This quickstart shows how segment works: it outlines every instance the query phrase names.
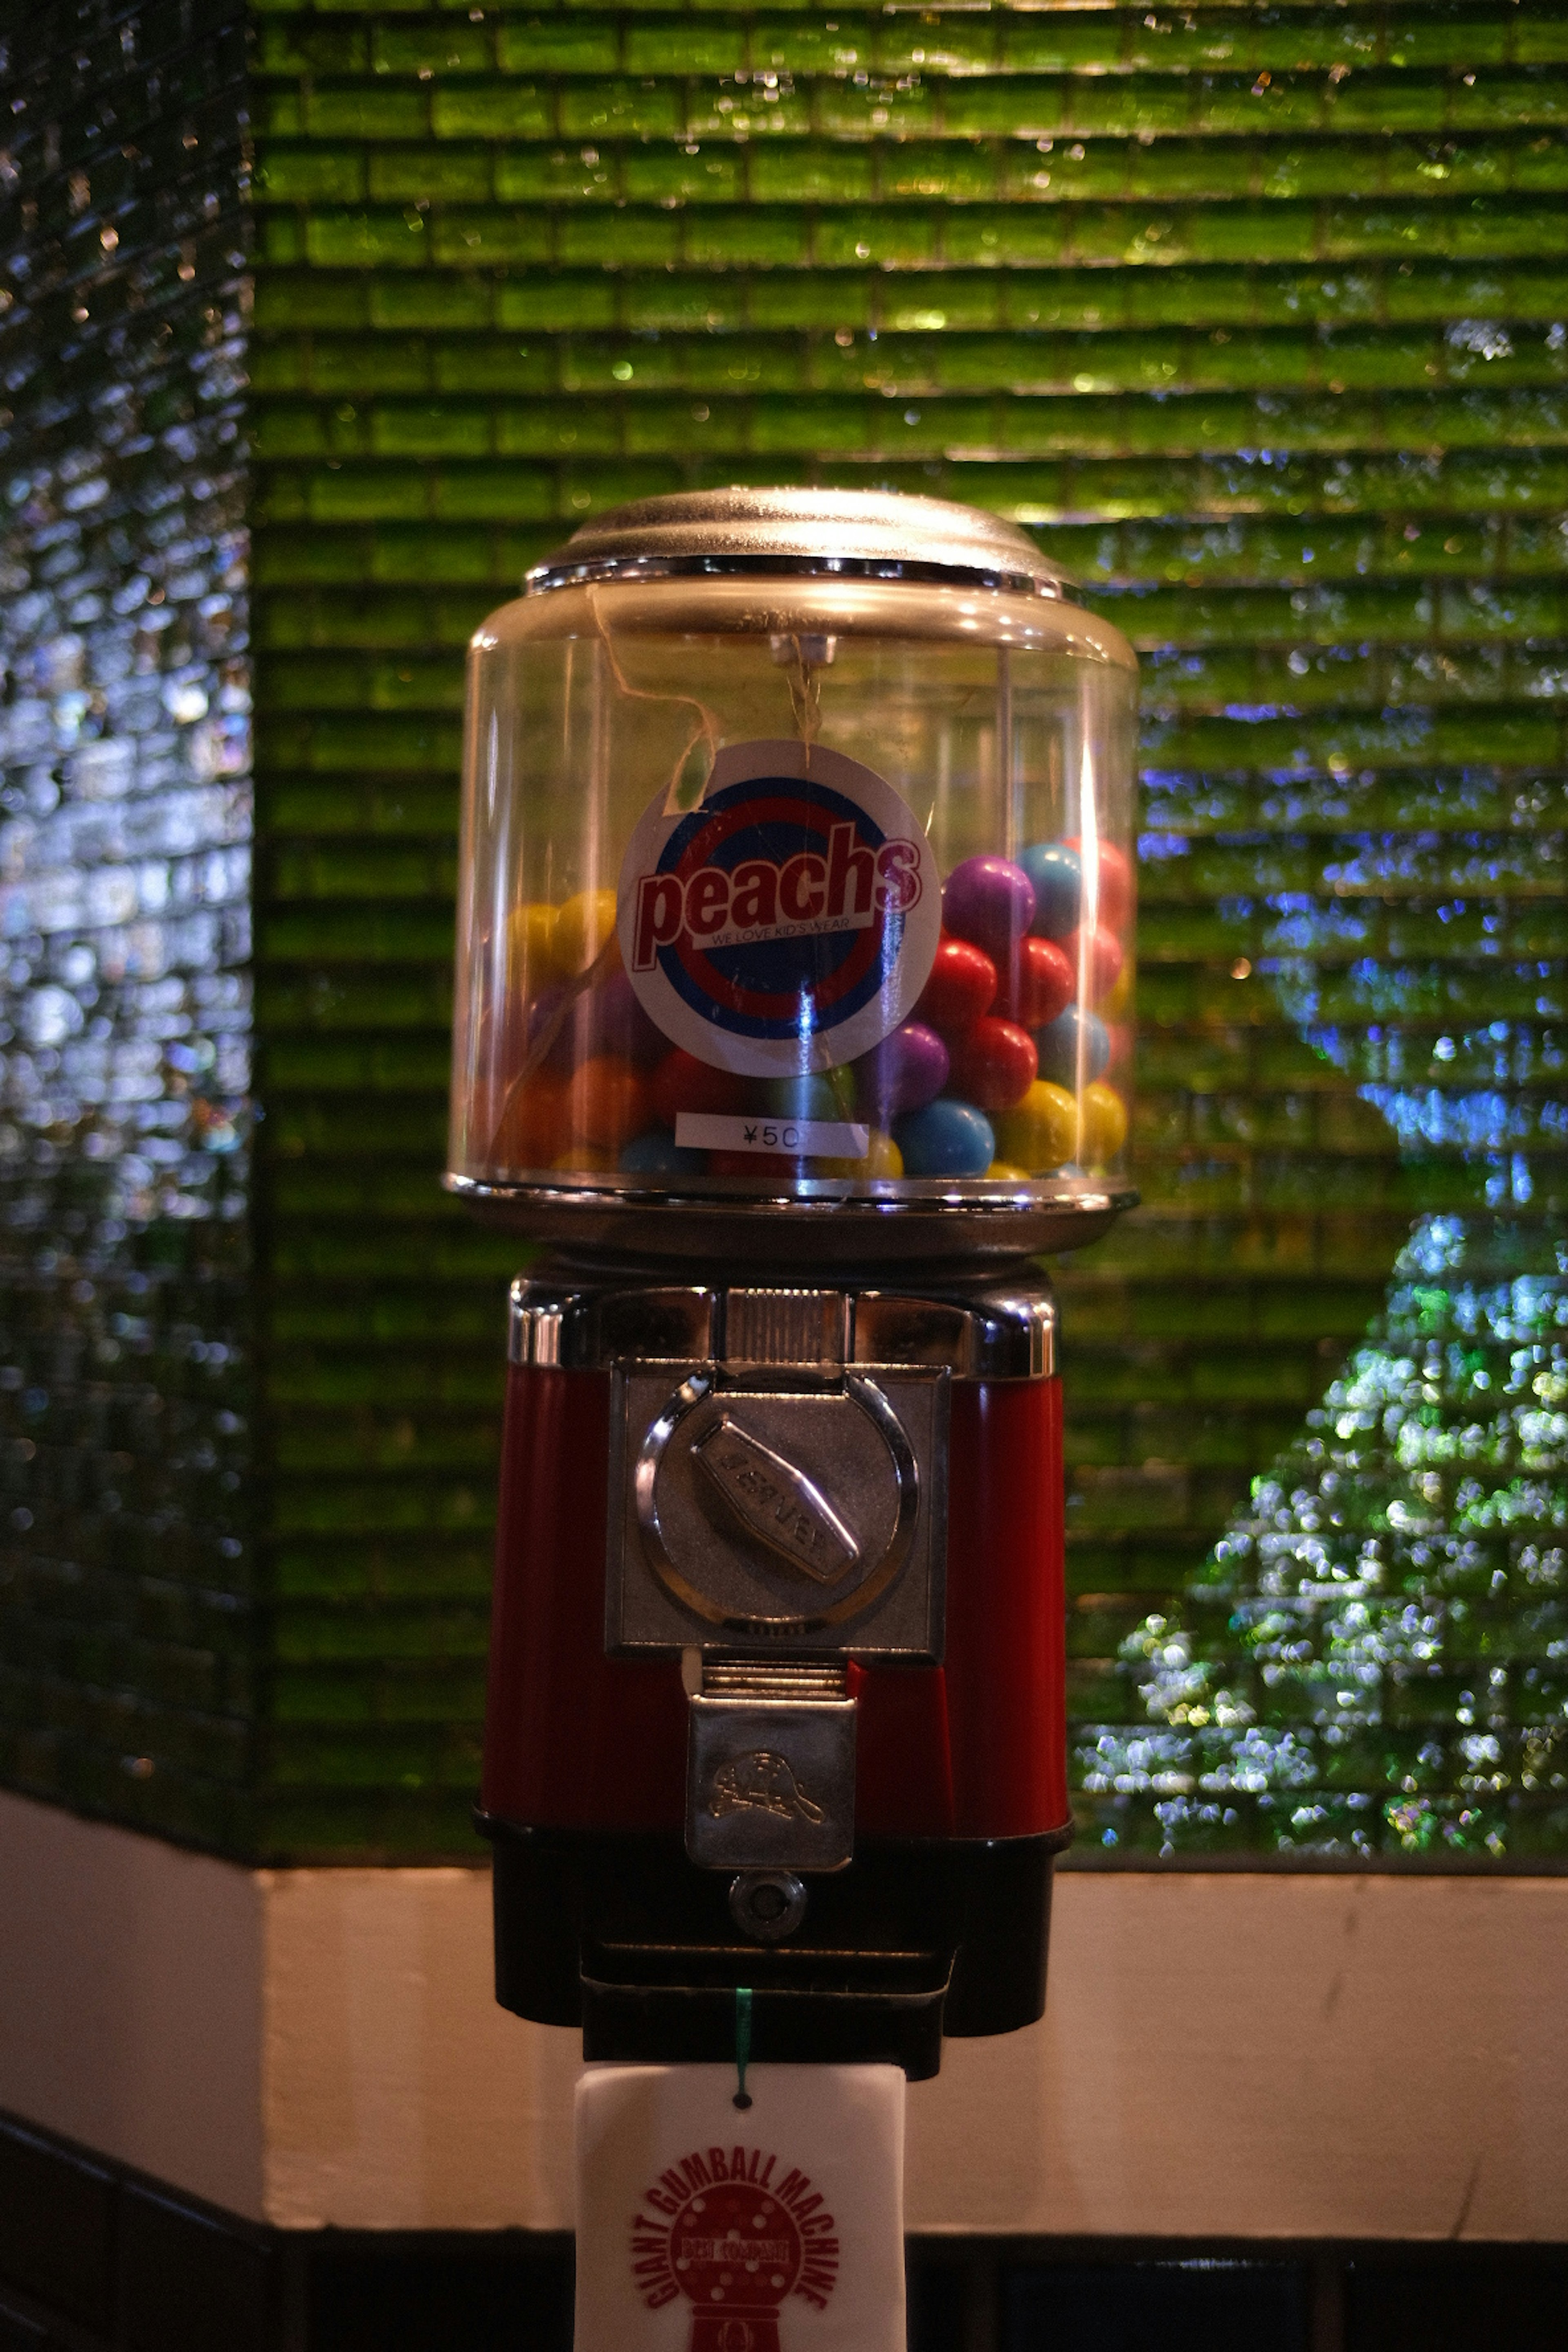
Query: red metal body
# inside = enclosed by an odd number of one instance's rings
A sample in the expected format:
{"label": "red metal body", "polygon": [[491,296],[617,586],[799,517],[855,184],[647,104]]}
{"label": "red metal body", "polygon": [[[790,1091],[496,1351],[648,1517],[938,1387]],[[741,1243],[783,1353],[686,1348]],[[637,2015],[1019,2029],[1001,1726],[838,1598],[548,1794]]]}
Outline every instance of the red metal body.
{"label": "red metal body", "polygon": [[[1061,1383],[1052,1379],[952,1384],[945,1658],[941,1668],[881,1664],[850,1669],[858,1699],[856,1827],[867,1835],[993,1840],[1060,1832],[1070,1819],[1066,1780]],[[605,1654],[605,1580],[610,1379],[605,1372],[514,1367],[509,1371],[484,1763],[483,1809],[499,1821],[536,1829],[679,1832],[684,1821],[689,1716],[678,1662],[611,1659]]]}

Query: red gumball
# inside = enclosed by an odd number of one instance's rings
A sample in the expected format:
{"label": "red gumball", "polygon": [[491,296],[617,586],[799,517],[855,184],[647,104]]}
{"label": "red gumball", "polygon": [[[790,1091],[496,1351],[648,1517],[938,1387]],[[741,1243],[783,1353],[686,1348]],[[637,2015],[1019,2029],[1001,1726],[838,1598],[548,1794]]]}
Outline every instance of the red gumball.
{"label": "red gumball", "polygon": [[1133,1033],[1131,1026],[1126,1024],[1108,1024],[1109,1055],[1106,1066],[1106,1074],[1124,1076],[1131,1070],[1132,1060]]}
{"label": "red gumball", "polygon": [[1012,972],[1005,974],[994,1005],[997,1013],[1028,1030],[1051,1024],[1073,999],[1077,972],[1062,945],[1042,937],[1029,936],[1021,941]]}
{"label": "red gumball", "polygon": [[734,1073],[721,1069],[678,1048],[667,1054],[651,1075],[650,1089],[653,1109],[664,1125],[673,1129],[679,1112],[721,1116],[741,1111],[747,1107],[746,1081]]}
{"label": "red gumball", "polygon": [[987,1112],[1007,1109],[1021,1100],[1037,1076],[1037,1052],[1033,1039],[1024,1028],[1008,1020],[983,1016],[953,1040],[951,1048],[952,1067],[948,1091]]}
{"label": "red gumball", "polygon": [[1092,906],[1099,923],[1119,930],[1125,929],[1133,904],[1132,869],[1123,851],[1103,841],[1086,849],[1081,838],[1073,836],[1064,845],[1079,855],[1084,872],[1082,904],[1086,909]]}
{"label": "red gumball", "polygon": [[997,971],[993,961],[980,947],[945,932],[940,940],[930,976],[911,1017],[946,1034],[965,1029],[988,1012],[997,993]]}
{"label": "red gumball", "polygon": [[708,1169],[712,1175],[758,1179],[775,1177],[793,1179],[800,1175],[806,1164],[804,1160],[754,1151],[714,1152],[709,1153]]}
{"label": "red gumball", "polygon": [[1063,943],[1070,966],[1076,990],[1081,963],[1087,962],[1087,992],[1089,1003],[1098,1003],[1110,993],[1121,974],[1123,961],[1122,947],[1114,933],[1102,926],[1097,926],[1087,945],[1082,927],[1069,934]]}

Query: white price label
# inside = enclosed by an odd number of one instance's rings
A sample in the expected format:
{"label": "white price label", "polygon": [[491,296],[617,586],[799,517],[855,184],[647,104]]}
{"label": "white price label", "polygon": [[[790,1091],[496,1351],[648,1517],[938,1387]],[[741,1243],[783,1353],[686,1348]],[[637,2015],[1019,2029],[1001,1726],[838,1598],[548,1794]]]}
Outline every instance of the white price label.
{"label": "white price label", "polygon": [[801,1119],[757,1115],[708,1115],[681,1112],[678,1115],[675,1132],[677,1147],[700,1150],[795,1155],[858,1160],[866,1158],[869,1148],[869,1127],[855,1123]]}

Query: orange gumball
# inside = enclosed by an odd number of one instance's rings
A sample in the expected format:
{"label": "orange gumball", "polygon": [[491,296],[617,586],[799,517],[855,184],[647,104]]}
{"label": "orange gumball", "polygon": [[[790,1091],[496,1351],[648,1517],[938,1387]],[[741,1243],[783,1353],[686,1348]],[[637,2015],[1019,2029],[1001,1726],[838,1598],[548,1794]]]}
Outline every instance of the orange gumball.
{"label": "orange gumball", "polygon": [[573,1074],[567,1090],[567,1108],[573,1138],[609,1150],[616,1150],[648,1126],[652,1111],[647,1078],[635,1065],[617,1055],[602,1055],[584,1060]]}
{"label": "orange gumball", "polygon": [[552,1162],[553,1171],[564,1173],[589,1174],[605,1174],[616,1172],[619,1165],[618,1155],[615,1150],[584,1143],[571,1146]]}
{"label": "orange gumball", "polygon": [[525,1082],[514,1087],[505,1104],[492,1144],[486,1156],[492,1167],[510,1169],[544,1168],[552,1165],[567,1137],[568,1126],[565,1082],[542,1067],[533,1072]]}

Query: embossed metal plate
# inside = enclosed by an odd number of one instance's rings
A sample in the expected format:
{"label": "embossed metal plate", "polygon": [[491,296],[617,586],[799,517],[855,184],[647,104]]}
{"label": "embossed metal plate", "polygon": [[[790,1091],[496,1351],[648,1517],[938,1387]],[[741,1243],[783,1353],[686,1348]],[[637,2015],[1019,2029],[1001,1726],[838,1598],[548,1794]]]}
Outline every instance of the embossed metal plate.
{"label": "embossed metal plate", "polygon": [[690,1700],[687,1830],[687,1853],[698,1867],[729,1869],[773,1867],[832,1872],[847,1864],[853,1848],[856,1706],[854,1700],[795,1703],[711,1698],[700,1695]]}

